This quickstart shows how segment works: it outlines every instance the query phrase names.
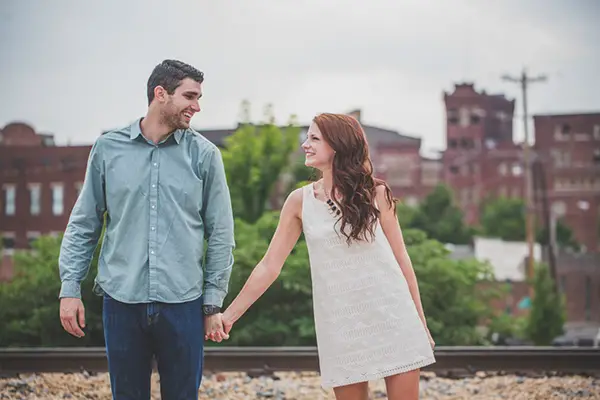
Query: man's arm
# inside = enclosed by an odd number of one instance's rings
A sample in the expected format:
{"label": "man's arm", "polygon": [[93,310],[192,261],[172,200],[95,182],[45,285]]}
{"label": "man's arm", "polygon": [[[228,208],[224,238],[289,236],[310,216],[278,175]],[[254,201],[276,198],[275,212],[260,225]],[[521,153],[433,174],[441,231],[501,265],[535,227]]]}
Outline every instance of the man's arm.
{"label": "man's arm", "polygon": [[233,214],[230,195],[221,154],[219,150],[215,148],[209,155],[205,167],[202,216],[203,217],[208,244],[206,254],[204,285],[204,304],[221,307],[228,291],[228,287],[233,263],[233,250],[235,246]]}
{"label": "man's arm", "polygon": [[103,225],[103,220],[106,209],[103,166],[98,141],[92,147],[89,155],[84,182],[79,196],[72,210],[61,245],[59,260],[59,272],[62,283],[59,298],[81,298],[80,285],[87,275],[94,252],[97,246]]}

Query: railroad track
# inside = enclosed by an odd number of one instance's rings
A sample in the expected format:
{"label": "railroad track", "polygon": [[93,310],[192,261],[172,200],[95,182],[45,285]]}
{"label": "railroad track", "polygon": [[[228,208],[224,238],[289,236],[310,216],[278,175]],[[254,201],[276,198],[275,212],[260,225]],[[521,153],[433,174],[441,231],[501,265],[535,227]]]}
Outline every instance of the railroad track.
{"label": "railroad track", "polygon": [[[549,372],[580,374],[600,374],[600,348],[591,348],[575,347],[570,348],[540,347],[519,347],[440,347],[435,350],[437,363],[423,369],[427,371],[470,374],[479,371],[532,372]],[[205,370],[210,371],[302,371],[318,371],[318,360],[316,348],[312,347],[206,347],[205,352]],[[69,372],[107,372],[107,361],[104,347],[79,347],[77,348],[0,348],[0,375],[10,375],[20,373]]]}

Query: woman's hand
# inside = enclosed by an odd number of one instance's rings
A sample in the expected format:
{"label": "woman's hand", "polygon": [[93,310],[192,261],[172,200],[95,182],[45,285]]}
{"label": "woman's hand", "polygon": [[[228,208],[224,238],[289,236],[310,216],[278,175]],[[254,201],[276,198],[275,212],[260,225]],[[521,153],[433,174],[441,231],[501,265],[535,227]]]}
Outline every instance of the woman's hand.
{"label": "woman's hand", "polygon": [[428,337],[432,350],[433,349],[435,348],[435,342],[428,328],[426,327],[425,327]]}
{"label": "woman's hand", "polygon": [[227,309],[223,314],[222,316],[222,320],[223,330],[225,334],[229,335],[230,332],[234,323],[234,321],[231,316]]}

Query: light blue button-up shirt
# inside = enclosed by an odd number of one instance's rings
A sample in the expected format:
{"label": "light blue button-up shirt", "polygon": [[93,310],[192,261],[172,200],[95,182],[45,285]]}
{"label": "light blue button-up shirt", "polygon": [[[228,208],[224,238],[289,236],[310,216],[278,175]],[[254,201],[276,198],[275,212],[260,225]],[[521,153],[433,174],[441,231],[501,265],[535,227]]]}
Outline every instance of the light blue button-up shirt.
{"label": "light blue button-up shirt", "polygon": [[99,295],[104,292],[117,300],[128,303],[153,302],[177,303],[195,299],[202,295],[204,304],[221,306],[227,293],[233,260],[234,234],[231,201],[220,151],[215,145],[191,129],[176,131],[161,143],[155,144],[142,135],[139,119],[126,128],[104,133],[92,146],[82,190],[72,210],[62,243],[59,259],[60,278],[62,283],[59,297],[81,297],[80,284],[86,276],[101,233],[105,212],[106,223],[94,291]]}

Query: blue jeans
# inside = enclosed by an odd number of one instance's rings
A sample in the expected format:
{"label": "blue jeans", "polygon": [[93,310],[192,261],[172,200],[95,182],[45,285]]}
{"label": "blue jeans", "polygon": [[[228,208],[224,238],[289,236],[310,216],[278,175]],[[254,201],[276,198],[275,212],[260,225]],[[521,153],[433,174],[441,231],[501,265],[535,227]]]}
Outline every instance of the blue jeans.
{"label": "blue jeans", "polygon": [[155,358],[160,378],[161,399],[166,400],[197,400],[199,387],[202,379],[204,334],[204,320],[202,308],[202,297],[189,302],[177,304],[156,303],[142,304],[128,304],[120,302],[105,294],[103,302],[103,319],[105,340],[112,394],[114,400],[150,400],[150,382],[153,358]]}

